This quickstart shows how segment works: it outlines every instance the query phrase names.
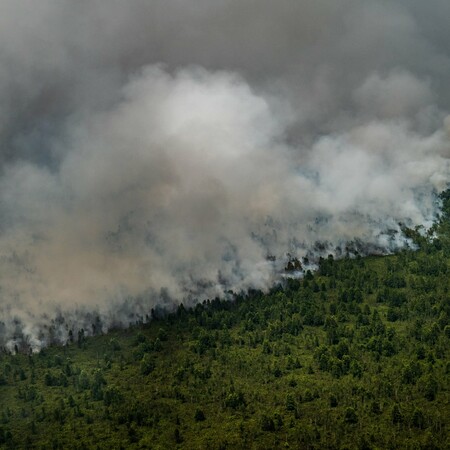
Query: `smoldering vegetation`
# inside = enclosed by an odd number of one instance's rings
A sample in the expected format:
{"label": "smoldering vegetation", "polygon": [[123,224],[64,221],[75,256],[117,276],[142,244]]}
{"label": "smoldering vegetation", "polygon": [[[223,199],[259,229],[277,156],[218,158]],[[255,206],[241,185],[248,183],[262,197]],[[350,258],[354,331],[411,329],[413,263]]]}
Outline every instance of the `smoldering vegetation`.
{"label": "smoldering vegetation", "polygon": [[64,342],[80,332],[93,333],[145,319],[153,309],[254,289],[267,289],[278,279],[288,259],[323,254],[390,252],[409,245],[400,228],[431,225],[438,212],[437,194],[447,186],[449,175],[450,94],[447,85],[450,74],[450,4],[443,0],[346,1],[187,0],[71,2],[67,0],[20,1],[0,0],[0,342],[9,348],[26,346],[36,350],[51,341]]}

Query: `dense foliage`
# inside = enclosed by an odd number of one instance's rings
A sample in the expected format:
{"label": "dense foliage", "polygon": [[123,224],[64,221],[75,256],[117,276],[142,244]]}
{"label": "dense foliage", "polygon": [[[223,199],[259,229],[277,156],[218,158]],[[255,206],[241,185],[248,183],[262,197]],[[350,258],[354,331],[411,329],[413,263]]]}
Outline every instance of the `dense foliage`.
{"label": "dense foliage", "polygon": [[155,318],[148,324],[89,338],[80,333],[66,347],[51,347],[35,355],[0,355],[0,448],[48,449],[193,448],[197,449],[282,448],[322,449],[369,449],[374,448],[440,449],[449,448],[450,304],[449,300],[450,220],[450,194],[445,193],[442,221],[424,237],[418,230],[406,230],[421,248],[386,257],[348,258],[336,261],[331,257],[321,259],[318,273],[307,273],[303,280],[289,280],[285,287],[276,287],[270,293],[252,292],[231,302],[213,300],[187,310],[181,305],[175,313]]}

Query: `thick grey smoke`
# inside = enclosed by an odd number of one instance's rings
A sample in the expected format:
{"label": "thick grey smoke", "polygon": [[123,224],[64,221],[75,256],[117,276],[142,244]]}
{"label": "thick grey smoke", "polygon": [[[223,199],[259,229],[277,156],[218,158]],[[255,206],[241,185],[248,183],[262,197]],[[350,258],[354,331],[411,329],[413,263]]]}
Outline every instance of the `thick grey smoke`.
{"label": "thick grey smoke", "polygon": [[34,350],[52,340],[66,341],[69,329],[91,328],[98,314],[104,327],[127,323],[158,305],[225,295],[228,290],[267,289],[276,279],[287,254],[301,258],[320,244],[332,252],[352,241],[387,252],[406,245],[398,224],[429,226],[437,212],[436,193],[448,186],[450,164],[450,96],[447,85],[450,74],[450,7],[447,1],[321,0],[282,1],[254,0],[169,0],[143,1],[0,0],[0,342],[9,346],[24,339]]}

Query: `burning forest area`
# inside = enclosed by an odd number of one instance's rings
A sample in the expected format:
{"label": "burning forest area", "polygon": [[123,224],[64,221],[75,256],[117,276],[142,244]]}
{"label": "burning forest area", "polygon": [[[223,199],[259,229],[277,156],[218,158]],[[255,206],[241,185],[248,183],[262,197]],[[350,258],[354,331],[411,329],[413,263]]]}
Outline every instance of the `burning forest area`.
{"label": "burning forest area", "polygon": [[217,0],[145,0],[72,2],[68,0],[0,0],[0,449],[168,448],[443,449],[448,447],[448,397],[450,321],[448,268],[450,256],[449,194],[450,168],[450,3],[443,0],[318,0]]}

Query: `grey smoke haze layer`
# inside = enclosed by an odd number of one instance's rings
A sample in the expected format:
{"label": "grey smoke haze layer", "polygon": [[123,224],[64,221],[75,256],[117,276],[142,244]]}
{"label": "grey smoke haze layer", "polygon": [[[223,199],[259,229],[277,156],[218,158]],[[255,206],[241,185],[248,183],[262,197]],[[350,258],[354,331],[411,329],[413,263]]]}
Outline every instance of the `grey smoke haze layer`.
{"label": "grey smoke haze layer", "polygon": [[429,226],[437,212],[436,194],[449,182],[450,132],[450,27],[450,4],[443,0],[390,0],[212,1],[200,0],[128,1],[0,0],[0,342],[9,346],[24,338],[34,350],[52,339],[64,342],[69,329],[90,328],[97,313],[105,326],[127,323],[156,305],[222,296],[227,290],[266,289],[275,281],[281,263],[267,260],[269,254],[281,261],[288,253],[302,258],[318,241],[327,243],[330,250],[351,240],[389,252],[406,245],[398,224]]}

